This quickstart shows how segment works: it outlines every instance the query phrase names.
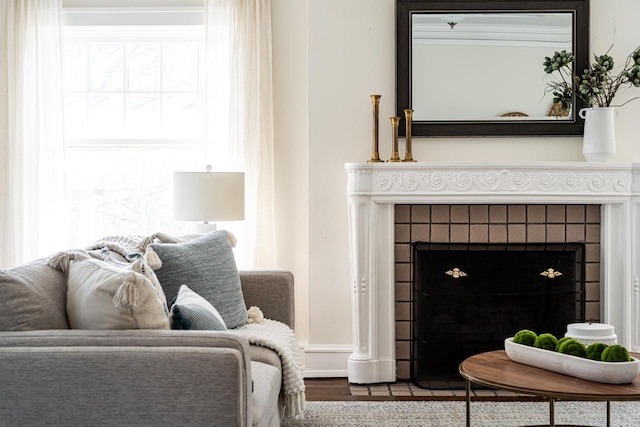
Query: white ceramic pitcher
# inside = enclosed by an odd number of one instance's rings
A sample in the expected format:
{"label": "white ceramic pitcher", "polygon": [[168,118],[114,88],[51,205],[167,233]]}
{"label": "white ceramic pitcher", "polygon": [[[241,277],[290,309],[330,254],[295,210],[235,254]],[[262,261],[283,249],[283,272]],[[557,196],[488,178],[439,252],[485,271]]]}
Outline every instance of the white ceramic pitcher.
{"label": "white ceramic pitcher", "polygon": [[583,154],[586,160],[590,162],[602,162],[610,160],[616,154],[615,125],[615,117],[617,114],[616,108],[606,107],[601,108],[584,108],[579,111],[579,117],[585,119],[585,125],[583,143]]}

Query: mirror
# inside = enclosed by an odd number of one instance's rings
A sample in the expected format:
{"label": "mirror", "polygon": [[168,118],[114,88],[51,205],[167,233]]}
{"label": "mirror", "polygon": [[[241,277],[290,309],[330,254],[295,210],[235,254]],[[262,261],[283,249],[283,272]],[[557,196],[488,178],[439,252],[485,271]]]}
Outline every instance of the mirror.
{"label": "mirror", "polygon": [[[397,116],[404,118],[404,109],[413,108],[412,136],[495,136],[518,135],[582,135],[584,123],[576,114],[585,105],[575,96],[571,111],[564,112],[553,104],[553,95],[547,92],[548,75],[544,72],[543,61],[546,56],[552,56],[555,51],[568,50],[575,54],[577,64],[586,64],[588,59],[588,0],[482,1],[474,0],[430,1],[398,0],[396,12],[397,22]],[[405,135],[405,122],[401,119],[400,134]]]}

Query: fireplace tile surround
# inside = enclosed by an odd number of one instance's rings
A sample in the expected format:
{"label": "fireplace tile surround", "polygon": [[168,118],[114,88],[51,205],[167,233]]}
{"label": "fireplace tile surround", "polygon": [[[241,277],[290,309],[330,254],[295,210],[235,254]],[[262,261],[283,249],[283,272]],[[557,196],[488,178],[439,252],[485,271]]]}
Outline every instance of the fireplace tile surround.
{"label": "fireplace tile surround", "polygon": [[542,162],[436,163],[419,162],[398,164],[346,163],[353,320],[354,350],[348,361],[349,382],[360,384],[386,382],[408,377],[408,343],[410,330],[411,242],[417,240],[437,242],[510,242],[583,241],[588,245],[587,294],[587,315],[614,325],[620,341],[633,351],[640,350],[639,324],[640,290],[638,258],[640,247],[640,164],[622,163],[560,163]]}
{"label": "fireplace tile surround", "polygon": [[417,242],[446,243],[560,243],[586,242],[586,318],[600,321],[600,205],[491,205],[487,204],[467,205],[426,205],[420,204],[410,205],[396,204],[395,209],[395,244],[394,249],[395,271],[395,337],[397,378],[403,380],[410,379],[410,346],[413,323],[412,312],[413,294],[412,290],[413,266],[411,244]]}

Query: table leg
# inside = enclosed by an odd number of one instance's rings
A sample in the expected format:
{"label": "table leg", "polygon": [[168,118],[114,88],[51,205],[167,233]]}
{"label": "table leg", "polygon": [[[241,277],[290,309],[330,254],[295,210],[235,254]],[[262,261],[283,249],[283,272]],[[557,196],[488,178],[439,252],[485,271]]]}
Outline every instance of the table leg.
{"label": "table leg", "polygon": [[608,401],[606,402],[607,406],[607,410],[606,412],[607,416],[606,420],[607,418],[606,426],[609,427],[610,427],[610,401]]}
{"label": "table leg", "polygon": [[549,423],[550,427],[555,427],[555,420],[554,407],[554,403],[555,399],[554,398],[550,398],[549,401]]}
{"label": "table leg", "polygon": [[471,426],[470,419],[470,380],[466,378],[466,426],[469,427]]}

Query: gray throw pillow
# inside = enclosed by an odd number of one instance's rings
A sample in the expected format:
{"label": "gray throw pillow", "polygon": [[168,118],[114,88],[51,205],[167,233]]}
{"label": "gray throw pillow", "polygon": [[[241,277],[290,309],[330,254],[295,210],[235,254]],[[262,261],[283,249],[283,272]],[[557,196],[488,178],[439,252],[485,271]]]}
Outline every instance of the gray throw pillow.
{"label": "gray throw pillow", "polygon": [[155,272],[168,300],[172,300],[178,293],[181,286],[186,285],[216,308],[222,317],[228,329],[235,328],[247,324],[247,313],[233,251],[228,239],[226,231],[220,230],[189,241],[177,243],[155,243],[150,245],[163,263]]}
{"label": "gray throw pillow", "polygon": [[0,270],[0,331],[13,331],[59,329],[68,329],[69,325],[66,316],[66,300],[67,286],[66,275],[48,266],[46,259],[41,259],[7,270]]}

